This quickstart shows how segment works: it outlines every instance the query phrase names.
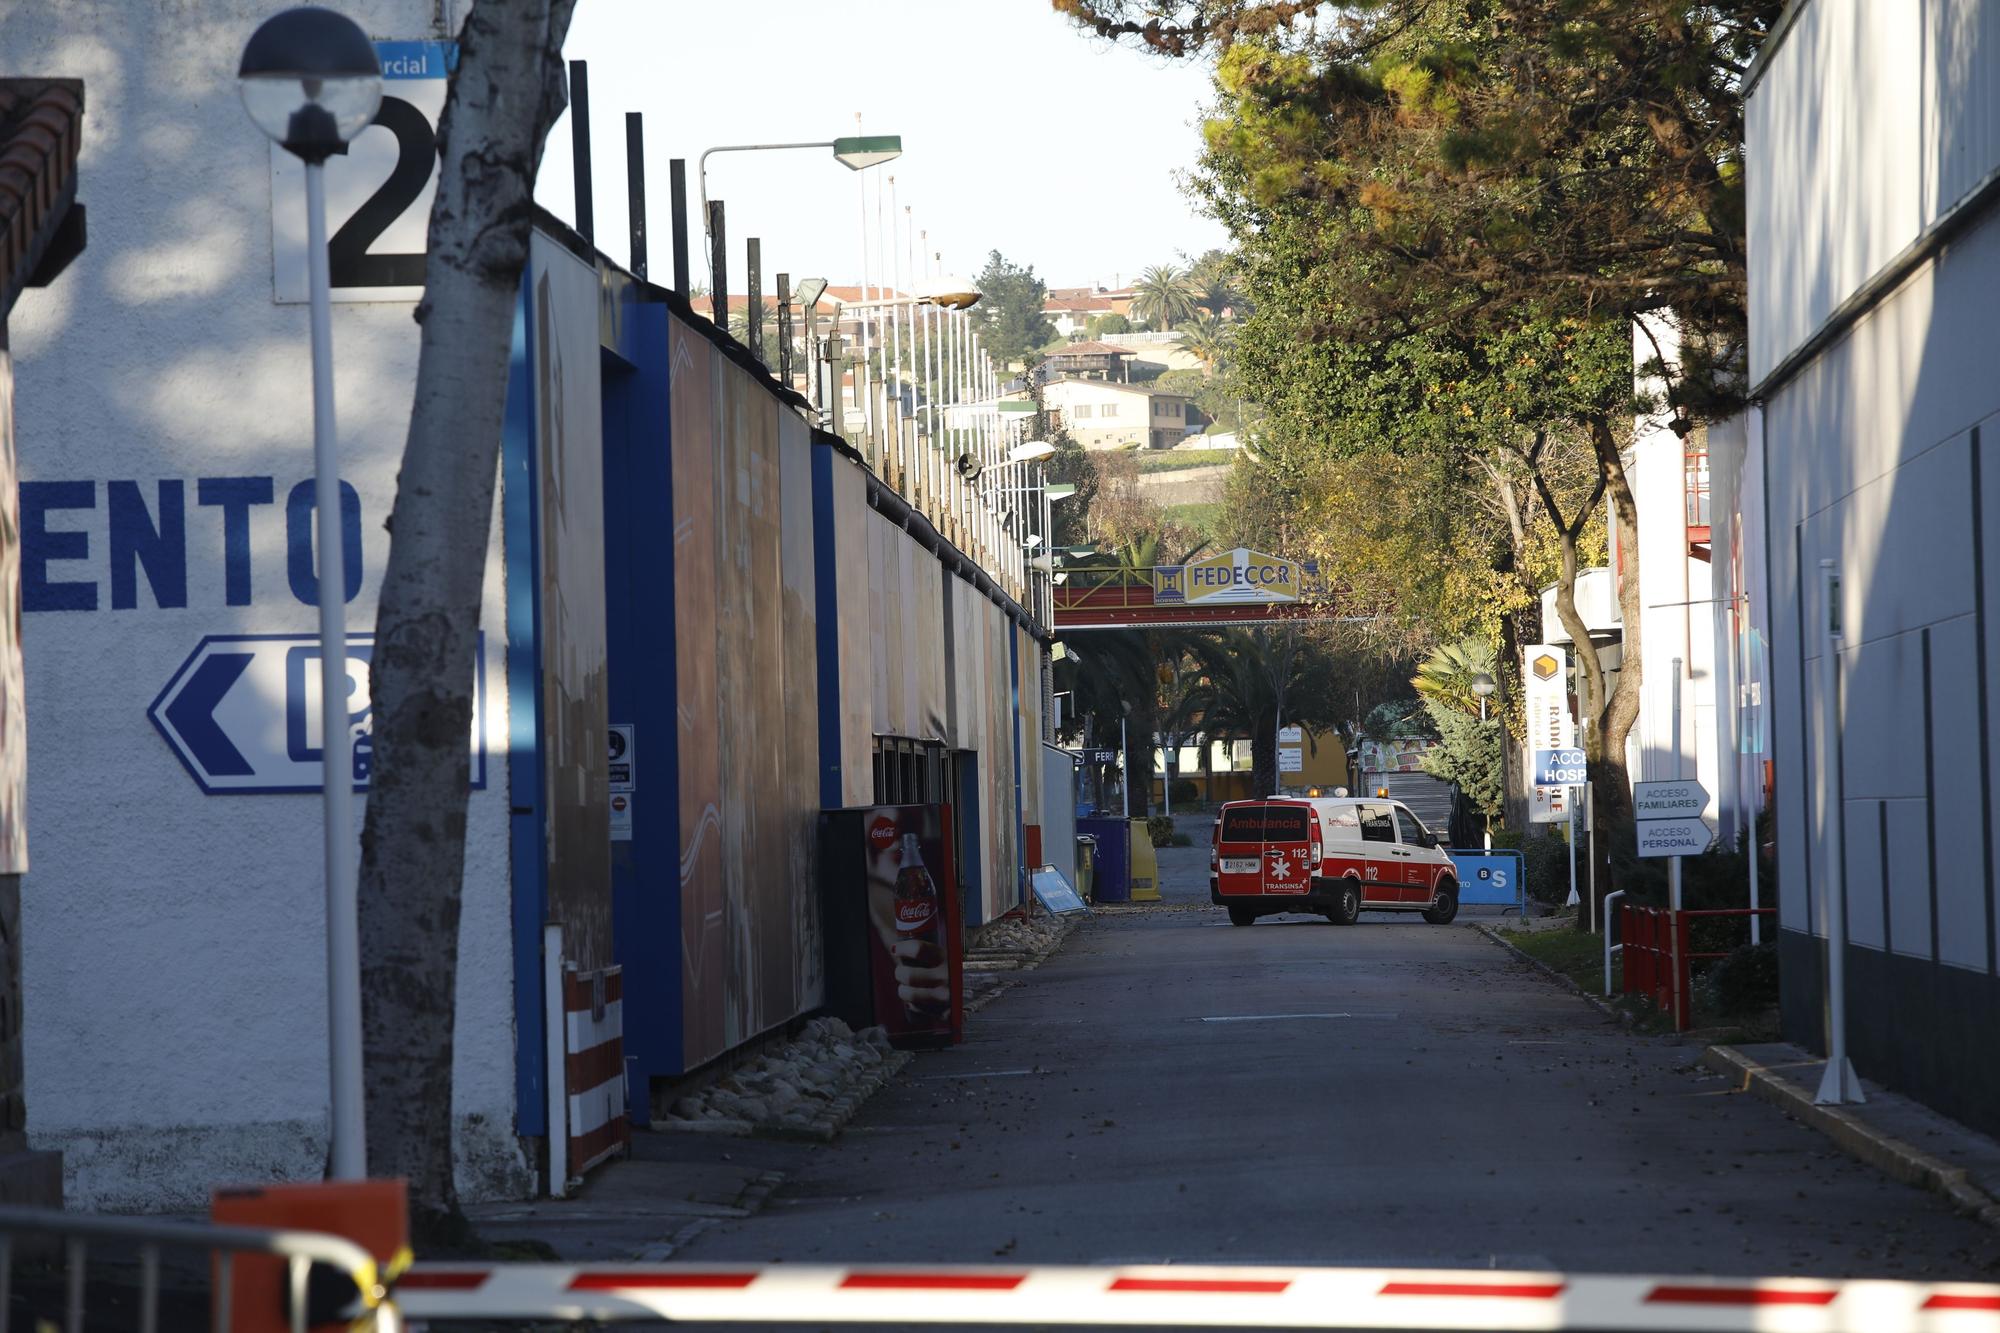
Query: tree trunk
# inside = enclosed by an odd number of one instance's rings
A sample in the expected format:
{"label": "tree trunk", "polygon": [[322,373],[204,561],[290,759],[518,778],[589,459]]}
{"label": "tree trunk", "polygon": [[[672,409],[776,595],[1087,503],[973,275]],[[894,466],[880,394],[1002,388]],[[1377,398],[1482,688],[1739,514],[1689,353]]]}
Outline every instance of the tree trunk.
{"label": "tree trunk", "polygon": [[561,49],[575,0],[480,0],[467,17],[439,131],[440,170],[428,241],[417,387],[389,531],[391,540],[371,666],[375,763],[364,828],[359,883],[368,1164],[371,1175],[408,1180],[413,1240],[421,1246],[459,1243],[467,1234],[453,1175],[453,1043],[475,648],[493,505],[515,304],[529,243],[533,182],[547,132],[566,102]]}
{"label": "tree trunk", "polygon": [[1267,797],[1276,793],[1278,782],[1277,759],[1277,723],[1274,715],[1257,719],[1252,729],[1252,774],[1253,796]]}
{"label": "tree trunk", "polygon": [[1618,588],[1622,628],[1621,661],[1617,686],[1603,702],[1598,728],[1601,760],[1592,765],[1597,883],[1600,894],[1611,891],[1610,860],[1614,840],[1621,855],[1628,853],[1632,829],[1631,791],[1625,756],[1627,740],[1639,713],[1642,667],[1640,566],[1637,533],[1638,514],[1621,455],[1606,416],[1590,420],[1592,441],[1607,488],[1616,541],[1623,568]]}
{"label": "tree trunk", "polygon": [[1129,814],[1133,817],[1145,817],[1149,812],[1154,753],[1152,724],[1154,715],[1151,710],[1135,710],[1127,719],[1124,760],[1127,779]]}

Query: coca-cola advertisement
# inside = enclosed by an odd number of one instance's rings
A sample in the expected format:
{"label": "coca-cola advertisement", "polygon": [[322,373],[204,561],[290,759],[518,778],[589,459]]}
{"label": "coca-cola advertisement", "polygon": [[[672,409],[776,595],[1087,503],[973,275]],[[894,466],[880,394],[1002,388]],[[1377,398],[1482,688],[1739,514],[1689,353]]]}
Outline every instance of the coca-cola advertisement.
{"label": "coca-cola advertisement", "polygon": [[826,892],[828,1007],[855,1026],[880,1023],[899,1046],[939,1045],[962,1039],[963,1025],[959,927],[949,806],[911,805],[824,812],[822,816],[823,884]]}

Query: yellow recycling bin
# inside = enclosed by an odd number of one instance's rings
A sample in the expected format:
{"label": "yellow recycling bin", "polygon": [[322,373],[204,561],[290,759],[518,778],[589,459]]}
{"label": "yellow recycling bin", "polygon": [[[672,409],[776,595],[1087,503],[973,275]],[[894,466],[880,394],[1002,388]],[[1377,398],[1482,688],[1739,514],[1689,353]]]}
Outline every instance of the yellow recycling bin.
{"label": "yellow recycling bin", "polygon": [[1132,818],[1130,822],[1129,882],[1131,902],[1160,902],[1157,859],[1145,818]]}

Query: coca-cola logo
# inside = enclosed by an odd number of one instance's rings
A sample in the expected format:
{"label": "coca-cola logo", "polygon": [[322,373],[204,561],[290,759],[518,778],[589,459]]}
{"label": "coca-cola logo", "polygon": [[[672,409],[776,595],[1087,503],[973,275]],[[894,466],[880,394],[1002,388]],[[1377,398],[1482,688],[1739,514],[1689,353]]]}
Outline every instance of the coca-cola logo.
{"label": "coca-cola logo", "polygon": [[901,900],[896,905],[896,915],[898,926],[907,931],[919,929],[929,924],[935,914],[935,903],[928,899],[919,898]]}
{"label": "coca-cola logo", "polygon": [[869,843],[879,851],[887,851],[895,842],[898,832],[895,821],[886,817],[879,817],[871,823],[868,833]]}

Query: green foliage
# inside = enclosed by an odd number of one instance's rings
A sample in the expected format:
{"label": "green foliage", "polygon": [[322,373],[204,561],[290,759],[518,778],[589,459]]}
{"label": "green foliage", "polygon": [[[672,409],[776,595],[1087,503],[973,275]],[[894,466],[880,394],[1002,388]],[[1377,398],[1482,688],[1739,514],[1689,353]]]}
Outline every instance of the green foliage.
{"label": "green foliage", "polygon": [[1714,1010],[1725,1016],[1738,1017],[1758,1014],[1779,1002],[1779,959],[1775,941],[1755,945],[1742,945],[1714,963],[1701,980]]}
{"label": "green foliage", "polygon": [[1201,312],[1192,315],[1181,323],[1177,347],[1195,357],[1207,371],[1213,374],[1223,370],[1229,354],[1233,338],[1230,327],[1215,315]]}
{"label": "green foliage", "polygon": [[1174,805],[1178,807],[1192,806],[1200,799],[1200,790],[1195,780],[1188,778],[1176,778],[1171,785],[1171,798]]}
{"label": "green foliage", "polygon": [[1421,662],[1410,684],[1427,701],[1468,715],[1481,712],[1481,701],[1474,687],[1481,676],[1492,678],[1496,668],[1496,652],[1492,644],[1476,639],[1467,639],[1439,647]]}
{"label": "green foliage", "polygon": [[1133,314],[1153,330],[1166,331],[1193,317],[1197,309],[1197,289],[1187,272],[1173,265],[1155,265],[1144,270],[1134,285]]}
{"label": "green foliage", "polygon": [[1171,846],[1175,835],[1175,829],[1172,817],[1164,814],[1150,816],[1147,820],[1147,830],[1150,842],[1156,848]]}
{"label": "green foliage", "polygon": [[1186,447],[1164,452],[1142,454],[1139,461],[1140,470],[1144,473],[1170,472],[1202,467],[1224,466],[1232,464],[1238,455],[1238,451],[1227,449],[1206,449]]}
{"label": "green foliage", "polygon": [[1503,724],[1497,716],[1485,722],[1429,697],[1423,703],[1439,733],[1440,743],[1422,756],[1423,771],[1457,785],[1475,806],[1490,817],[1500,814],[1504,798]]}
{"label": "green foliage", "polygon": [[1103,315],[1094,317],[1086,321],[1085,329],[1087,337],[1094,339],[1106,335],[1132,333],[1132,323],[1127,316],[1114,311]]}
{"label": "green foliage", "polygon": [[1013,364],[1057,339],[1055,327],[1042,311],[1047,299],[1047,285],[1037,277],[1032,266],[1023,268],[1006,260],[996,249],[975,279],[983,297],[970,311],[990,355],[1003,364]]}
{"label": "green foliage", "polygon": [[[1515,835],[1523,855],[1523,869],[1529,894],[1535,901],[1558,907],[1567,901],[1569,885],[1569,846],[1562,836],[1549,830],[1550,826],[1538,826],[1541,831]],[[1502,833],[1496,832],[1493,839],[1496,847],[1502,844]]]}

